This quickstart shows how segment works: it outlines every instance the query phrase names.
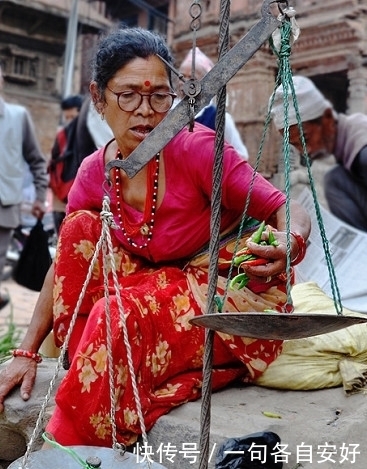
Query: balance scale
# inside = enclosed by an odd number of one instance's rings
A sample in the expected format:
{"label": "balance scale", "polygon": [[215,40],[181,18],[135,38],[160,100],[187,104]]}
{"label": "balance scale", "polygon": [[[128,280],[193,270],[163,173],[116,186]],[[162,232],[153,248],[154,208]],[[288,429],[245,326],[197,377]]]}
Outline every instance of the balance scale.
{"label": "balance scale", "polygon": [[[159,151],[186,125],[192,121],[193,116],[203,109],[220,90],[239,70],[285,21],[286,16],[279,6],[283,3],[288,7],[288,1],[280,2],[272,0],[264,0],[261,11],[262,13],[260,21],[220,59],[201,81],[191,79],[185,84],[186,96],[138,146],[127,159],[110,161],[105,168],[106,181],[110,183],[110,172],[113,167],[123,169],[130,178],[142,169],[150,160]],[[190,322],[197,326],[232,335],[272,340],[283,340],[303,338],[334,331],[356,324],[367,322],[367,318],[326,314],[293,314],[273,312],[226,313],[208,314],[193,318]],[[135,469],[139,468],[159,469],[165,467],[155,462],[144,459],[140,456],[110,448],[89,446],[71,446],[63,449],[53,448],[30,452],[27,458],[23,457],[10,464],[9,469],[77,469],[81,467],[88,469],[100,468],[105,469]],[[202,461],[200,467],[207,467],[207,461]],[[78,458],[72,457],[72,452],[78,455]]]}

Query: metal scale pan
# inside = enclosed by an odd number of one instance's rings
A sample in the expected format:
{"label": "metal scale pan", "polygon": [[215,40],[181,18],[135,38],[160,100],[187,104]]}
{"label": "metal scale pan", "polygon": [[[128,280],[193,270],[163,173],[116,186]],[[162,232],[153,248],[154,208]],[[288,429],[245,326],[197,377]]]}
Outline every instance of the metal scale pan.
{"label": "metal scale pan", "polygon": [[305,338],[335,331],[350,326],[367,322],[367,318],[362,317],[338,315],[326,314],[294,314],[271,312],[245,312],[243,313],[224,313],[208,314],[196,317],[190,320],[192,324],[210,329],[227,334],[260,339],[277,340],[285,340]]}
{"label": "metal scale pan", "polygon": [[[90,466],[102,469],[166,469],[158,463],[144,461],[138,462],[135,454],[125,452],[123,455],[110,448],[97,447],[91,446],[73,446],[67,447],[75,451],[79,457],[84,458],[88,463],[93,462],[95,464]],[[58,448],[51,448],[31,453],[24,467],[22,465],[23,457],[18,459],[11,464],[7,469],[81,469],[80,463],[73,458],[69,453]],[[97,464],[99,459],[100,465]]]}

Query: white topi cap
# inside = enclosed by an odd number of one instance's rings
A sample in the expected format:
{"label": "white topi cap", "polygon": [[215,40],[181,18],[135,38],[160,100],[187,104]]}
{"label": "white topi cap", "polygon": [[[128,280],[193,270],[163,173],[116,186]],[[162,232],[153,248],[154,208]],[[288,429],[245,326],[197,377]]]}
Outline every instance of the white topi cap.
{"label": "white topi cap", "polygon": [[[332,109],[332,104],[326,99],[309,78],[302,76],[294,76],[293,81],[297,104],[301,120],[303,122],[309,121],[321,117],[326,109]],[[284,115],[283,88],[281,84],[275,91],[269,101],[269,107],[274,94],[274,100],[271,112],[275,126],[279,129],[284,129]],[[289,106],[288,111],[288,118],[289,126],[297,124],[297,118],[295,108],[293,102],[292,92],[289,85],[287,94]]]}
{"label": "white topi cap", "polygon": [[[201,67],[205,73],[207,73],[213,68],[214,64],[210,58],[200,50],[198,46],[195,49],[195,65]],[[192,65],[193,53],[194,53],[193,49],[191,49],[186,56],[181,65],[181,67],[187,66],[187,64],[190,68]]]}

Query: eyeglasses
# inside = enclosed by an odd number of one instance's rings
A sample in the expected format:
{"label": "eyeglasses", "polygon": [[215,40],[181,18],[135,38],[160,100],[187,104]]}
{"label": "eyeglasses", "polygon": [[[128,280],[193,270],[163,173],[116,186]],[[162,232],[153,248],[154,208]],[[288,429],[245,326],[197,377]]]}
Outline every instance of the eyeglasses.
{"label": "eyeglasses", "polygon": [[165,113],[172,107],[174,100],[177,96],[175,93],[167,92],[142,93],[135,91],[124,91],[117,93],[113,91],[107,86],[107,87],[117,98],[117,103],[119,107],[122,111],[130,112],[134,111],[139,108],[143,100],[144,96],[148,97],[148,101],[151,108],[156,112],[161,113]]}

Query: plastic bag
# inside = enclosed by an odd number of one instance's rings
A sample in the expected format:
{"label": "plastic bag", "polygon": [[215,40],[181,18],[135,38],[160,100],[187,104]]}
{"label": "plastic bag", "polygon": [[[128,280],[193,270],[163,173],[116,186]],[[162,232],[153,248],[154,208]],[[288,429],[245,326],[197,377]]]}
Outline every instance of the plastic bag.
{"label": "plastic bag", "polygon": [[276,462],[275,454],[280,452],[277,448],[281,441],[279,436],[272,432],[258,432],[243,437],[231,438],[225,441],[219,449],[216,458],[216,462],[215,469],[280,469],[284,466],[281,461]]}
{"label": "plastic bag", "polygon": [[39,219],[32,229],[24,245],[18,261],[13,270],[13,279],[19,284],[29,289],[36,291],[40,291],[42,287],[47,272],[52,262],[48,244],[48,234],[44,229],[42,221]]}

